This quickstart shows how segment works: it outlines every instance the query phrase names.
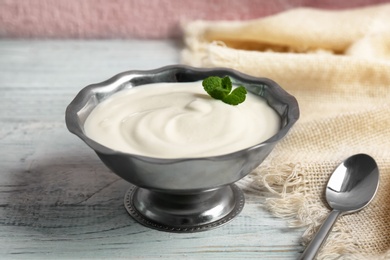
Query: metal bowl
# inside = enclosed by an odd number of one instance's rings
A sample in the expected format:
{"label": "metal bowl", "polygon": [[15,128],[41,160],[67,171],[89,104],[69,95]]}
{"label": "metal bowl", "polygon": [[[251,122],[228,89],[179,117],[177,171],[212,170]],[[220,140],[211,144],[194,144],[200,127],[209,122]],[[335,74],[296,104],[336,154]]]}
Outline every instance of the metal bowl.
{"label": "metal bowl", "polygon": [[[272,150],[278,141],[282,139],[299,118],[299,110],[297,100],[270,79],[252,77],[227,68],[219,68],[203,69],[180,65],[174,65],[147,71],[130,71],[121,73],[104,82],[90,85],[81,90],[67,108],[66,113],[66,124],[69,131],[81,138],[86,144],[94,150],[105,165],[118,175],[132,184],[125,196],[125,206],[131,216],[143,225],[160,230],[174,232],[191,232],[202,231],[217,227],[228,222],[240,213],[244,205],[244,194],[234,183],[245,176],[262,163]],[[209,76],[229,76],[234,84],[241,84],[249,91],[264,98],[268,103],[279,115],[281,119],[281,128],[275,135],[263,142],[239,151],[218,156],[195,158],[186,158],[170,159],[154,158],[115,151],[96,142],[85,135],[84,124],[87,117],[98,104],[115,93],[124,89],[140,87],[145,84],[164,82],[190,82],[202,80]]]}

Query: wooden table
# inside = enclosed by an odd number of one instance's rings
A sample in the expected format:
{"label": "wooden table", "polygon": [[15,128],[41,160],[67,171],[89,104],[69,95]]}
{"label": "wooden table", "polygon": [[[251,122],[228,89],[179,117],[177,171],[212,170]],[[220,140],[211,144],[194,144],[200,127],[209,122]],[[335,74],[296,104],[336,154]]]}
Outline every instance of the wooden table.
{"label": "wooden table", "polygon": [[262,193],[245,190],[246,204],[241,214],[227,225],[207,232],[184,234],[160,232],[141,226],[130,217],[123,206],[123,196],[129,184],[108,170],[100,161],[93,151],[66,129],[64,118],[65,108],[81,88],[89,84],[102,81],[120,72],[133,69],[151,69],[179,62],[180,43],[172,41],[121,40],[99,41],[31,41],[2,39],[0,46],[0,259],[7,259],[208,259],[296,259],[302,250],[299,239],[303,231],[288,228],[284,220],[277,219],[261,207]]}

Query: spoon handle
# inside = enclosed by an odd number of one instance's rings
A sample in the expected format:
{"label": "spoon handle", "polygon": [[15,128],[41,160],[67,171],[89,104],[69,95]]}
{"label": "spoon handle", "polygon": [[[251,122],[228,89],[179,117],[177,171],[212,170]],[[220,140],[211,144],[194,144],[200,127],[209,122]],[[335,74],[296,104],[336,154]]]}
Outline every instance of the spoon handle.
{"label": "spoon handle", "polygon": [[328,216],[325,221],[321,226],[317,233],[313,239],[309,244],[299,259],[302,260],[310,260],[314,259],[322,245],[328,236],[334,224],[339,216],[341,212],[336,210],[332,210]]}

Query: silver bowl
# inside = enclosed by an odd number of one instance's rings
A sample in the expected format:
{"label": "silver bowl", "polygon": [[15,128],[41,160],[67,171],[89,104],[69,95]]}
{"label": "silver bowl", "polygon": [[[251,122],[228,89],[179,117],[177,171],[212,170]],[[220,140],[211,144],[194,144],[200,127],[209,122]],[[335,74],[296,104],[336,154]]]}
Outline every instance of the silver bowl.
{"label": "silver bowl", "polygon": [[[297,100],[270,79],[252,77],[230,69],[222,68],[202,69],[179,65],[174,65],[147,71],[130,71],[121,73],[103,82],[90,85],[81,90],[67,108],[66,113],[66,124],[69,131],[76,135],[95,151],[104,164],[115,173],[132,184],[125,196],[125,206],[130,215],[141,224],[158,230],[174,232],[194,232],[207,230],[227,223],[240,213],[244,205],[244,194],[234,183],[245,176],[262,163],[272,150],[278,141],[282,139],[299,118],[299,110]],[[249,91],[266,99],[268,103],[279,115],[281,119],[281,128],[275,135],[263,142],[239,151],[218,156],[195,158],[186,158],[170,159],[154,158],[115,151],[96,142],[84,134],[84,122],[93,109],[101,102],[115,93],[124,89],[136,87],[151,83],[164,82],[189,82],[202,80],[209,76],[229,76],[233,83],[242,85]]]}

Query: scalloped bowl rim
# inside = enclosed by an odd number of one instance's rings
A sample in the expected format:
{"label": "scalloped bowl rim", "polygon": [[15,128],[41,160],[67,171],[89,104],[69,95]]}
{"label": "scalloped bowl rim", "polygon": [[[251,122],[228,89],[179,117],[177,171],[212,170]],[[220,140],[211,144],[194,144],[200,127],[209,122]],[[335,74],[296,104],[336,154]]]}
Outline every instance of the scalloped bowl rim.
{"label": "scalloped bowl rim", "polygon": [[[194,160],[225,160],[231,157],[235,157],[249,150],[256,149],[267,144],[276,142],[284,137],[299,118],[299,109],[297,101],[294,96],[287,92],[271,79],[262,77],[254,77],[229,68],[197,68],[184,65],[170,65],[151,70],[131,70],[119,73],[105,81],[99,83],[91,84],[83,88],[79,92],[71,102],[66,109],[65,117],[66,125],[69,131],[77,136],[85,142],[92,149],[102,154],[113,155],[125,155],[133,157],[146,162],[165,164]],[[119,91],[125,87],[121,86],[130,79],[137,75],[142,76],[154,75],[169,71],[180,71],[180,70],[206,74],[215,73],[225,73],[238,79],[248,82],[268,85],[273,87],[273,92],[278,98],[289,106],[286,117],[287,121],[276,134],[262,142],[237,151],[225,154],[212,156],[198,157],[163,158],[146,156],[114,150],[95,141],[84,134],[83,127],[78,120],[78,114],[86,105],[89,99],[99,93],[99,90],[103,90],[115,86],[114,91],[110,91],[111,95]],[[173,83],[179,81],[171,81]]]}

